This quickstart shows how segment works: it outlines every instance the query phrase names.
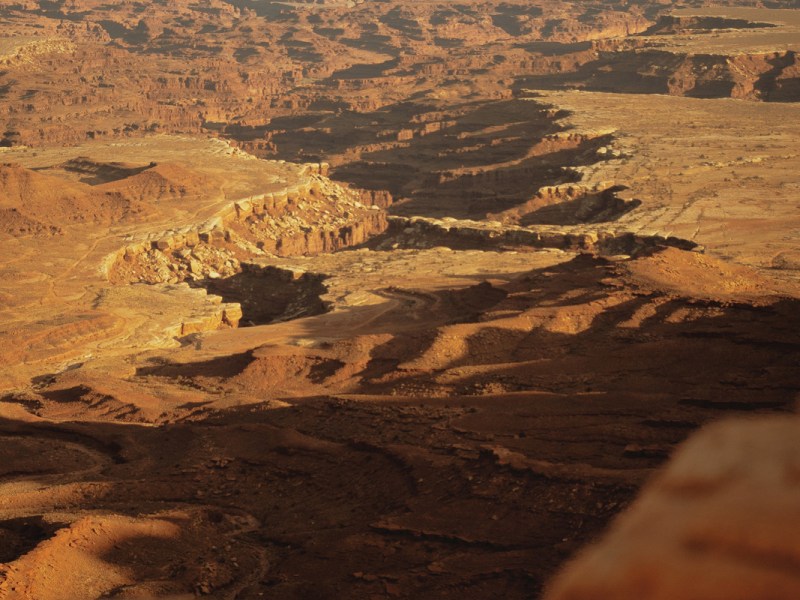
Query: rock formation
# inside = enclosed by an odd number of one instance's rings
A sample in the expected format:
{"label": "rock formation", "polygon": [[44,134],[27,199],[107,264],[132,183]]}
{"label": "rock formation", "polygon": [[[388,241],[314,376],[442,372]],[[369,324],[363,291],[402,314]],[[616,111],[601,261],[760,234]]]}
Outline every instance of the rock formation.
{"label": "rock formation", "polygon": [[795,598],[800,591],[800,582],[794,567],[797,551],[793,533],[798,521],[798,462],[800,458],[798,418],[727,421],[713,425],[694,436],[680,448],[664,471],[644,489],[641,497],[615,522],[611,531],[599,544],[585,551],[554,581],[545,599],[635,598],[639,599],[696,598]]}

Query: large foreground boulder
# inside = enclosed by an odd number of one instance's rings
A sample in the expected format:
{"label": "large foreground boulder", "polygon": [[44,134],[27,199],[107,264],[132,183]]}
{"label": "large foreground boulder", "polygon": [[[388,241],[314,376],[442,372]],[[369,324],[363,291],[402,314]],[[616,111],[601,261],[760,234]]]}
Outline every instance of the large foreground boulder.
{"label": "large foreground boulder", "polygon": [[645,488],[639,499],[620,516],[604,539],[584,552],[557,577],[544,597],[548,600],[746,600],[792,600],[800,598],[800,417],[726,421],[709,427],[694,436],[678,451],[664,472]]}

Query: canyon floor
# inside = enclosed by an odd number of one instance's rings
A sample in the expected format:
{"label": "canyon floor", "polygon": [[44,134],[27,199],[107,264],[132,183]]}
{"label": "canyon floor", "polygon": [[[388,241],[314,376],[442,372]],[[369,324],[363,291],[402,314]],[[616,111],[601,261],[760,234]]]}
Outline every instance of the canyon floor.
{"label": "canyon floor", "polygon": [[800,385],[800,17],[797,2],[707,4],[616,2],[293,3],[218,0],[133,3],[24,0],[0,8],[0,598],[41,600],[122,598],[556,598],[796,598],[800,585],[795,530],[800,522],[800,427],[795,416]]}

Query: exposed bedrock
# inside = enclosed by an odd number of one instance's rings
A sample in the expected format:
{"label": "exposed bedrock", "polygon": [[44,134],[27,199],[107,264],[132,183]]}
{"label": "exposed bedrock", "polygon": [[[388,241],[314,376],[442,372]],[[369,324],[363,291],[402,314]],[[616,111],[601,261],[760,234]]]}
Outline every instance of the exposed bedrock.
{"label": "exposed bedrock", "polygon": [[325,275],[309,272],[301,272],[270,266],[262,267],[253,264],[245,263],[240,265],[241,271],[229,277],[216,279],[208,278],[194,282],[192,285],[205,288],[210,293],[221,297],[224,302],[232,302],[241,306],[241,318],[240,325],[255,325],[286,320],[323,313],[327,310],[327,303],[320,297],[327,291],[324,283]]}
{"label": "exposed bedrock", "polygon": [[601,53],[597,59],[585,64],[572,73],[561,74],[551,77],[531,78],[525,81],[526,86],[534,88],[573,86],[586,90],[638,94],[664,94],[702,98],[732,98],[778,102],[795,102],[800,100],[800,63],[794,50],[764,53],[744,53],[733,55],[707,53],[685,54],[655,49],[640,49],[621,52]]}
{"label": "exposed bedrock", "polygon": [[575,225],[583,223],[612,222],[641,205],[639,200],[625,200],[618,197],[617,193],[626,190],[625,186],[613,185],[609,182],[601,182],[590,186],[583,184],[565,184],[541,187],[533,198],[517,206],[498,213],[489,213],[486,218],[507,223],[514,223],[525,226],[532,225]]}
{"label": "exposed bedrock", "polygon": [[[240,200],[230,205],[219,215],[198,226],[151,236],[152,238],[124,248],[109,260],[108,276],[111,283],[194,281],[207,278],[216,279],[233,275],[240,271],[240,261],[259,256],[274,255],[280,256],[303,255],[331,252],[366,242],[371,237],[384,231],[388,225],[386,215],[378,204],[391,202],[390,195],[344,188],[321,176],[313,176],[309,183],[298,185],[288,190]],[[378,203],[367,207],[361,199]]]}
{"label": "exposed bedrock", "polygon": [[[639,33],[652,24],[641,9],[617,1],[613,7],[592,5],[578,9],[584,19],[566,18],[562,6],[545,3],[502,2],[448,7],[361,3],[329,3],[291,4],[212,1],[202,6],[185,0],[168,5],[155,3],[145,18],[138,6],[51,2],[14,2],[4,12],[3,36],[17,37],[14,43],[0,47],[0,88],[6,101],[0,107],[0,145],[71,144],[89,139],[116,138],[150,132],[225,132],[267,149],[270,140],[253,138],[250,133],[274,117],[321,110],[370,111],[413,94],[426,77],[432,84],[427,89],[483,79],[484,97],[500,98],[506,91],[495,80],[521,72],[552,73],[581,64],[593,55],[592,41]],[[498,61],[498,42],[512,47],[506,59]]]}
{"label": "exposed bedrock", "polygon": [[[483,150],[484,157],[497,156],[497,163],[474,168],[434,172],[424,180],[412,194],[412,201],[395,207],[392,212],[409,217],[416,208],[424,216],[447,216],[467,218],[494,218],[496,213],[523,214],[526,203],[551,195],[556,197],[560,192],[548,193],[551,188],[580,181],[579,168],[613,156],[601,153],[612,140],[612,135],[596,132],[563,131],[546,135],[529,146],[522,157],[509,160],[501,143],[490,142]],[[424,208],[426,204],[442,207],[440,215]]]}
{"label": "exposed bedrock", "polygon": [[[620,156],[608,149],[612,133],[606,130],[567,131],[562,120],[567,113],[538,102],[525,91],[517,99],[451,103],[418,101],[398,103],[365,113],[317,113],[301,119],[277,119],[263,128],[273,144],[272,150],[260,154],[294,160],[301,156],[324,156],[331,162],[331,177],[384,196],[387,190],[396,201],[388,212],[407,216],[482,218],[488,213],[512,208],[531,199],[541,187],[577,181],[580,177],[576,169]],[[376,197],[362,199],[364,203],[386,206],[386,200]],[[295,121],[305,126],[299,131],[288,128]]]}
{"label": "exposed bedrock", "polygon": [[455,249],[486,248],[551,248],[571,251],[590,252],[602,255],[637,254],[645,250],[666,246],[702,252],[704,248],[692,241],[670,236],[644,235],[612,228],[577,226],[568,227],[550,226],[534,226],[528,227],[504,225],[496,221],[484,222],[450,219],[443,219],[390,217],[388,229],[385,234],[372,240],[369,245],[380,249],[391,248],[428,248],[438,246],[447,246]]}
{"label": "exposed bedrock", "polygon": [[662,35],[671,35],[687,33],[705,34],[720,30],[730,30],[772,28],[777,26],[775,24],[755,22],[746,19],[710,16],[686,16],[664,15],[659,18],[655,24],[639,34],[643,36]]}

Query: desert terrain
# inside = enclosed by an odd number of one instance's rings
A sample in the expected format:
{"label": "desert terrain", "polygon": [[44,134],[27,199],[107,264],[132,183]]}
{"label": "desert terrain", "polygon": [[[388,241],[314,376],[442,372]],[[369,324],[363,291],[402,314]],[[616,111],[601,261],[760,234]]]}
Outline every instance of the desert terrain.
{"label": "desert terrain", "polygon": [[794,0],[716,2],[485,0],[463,2],[208,0],[12,0],[0,6],[0,598],[48,600],[152,598],[663,599],[795,599],[800,591],[800,554],[793,533],[800,525],[800,425],[796,413],[800,379],[800,5]]}

